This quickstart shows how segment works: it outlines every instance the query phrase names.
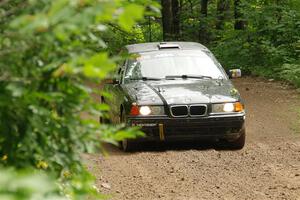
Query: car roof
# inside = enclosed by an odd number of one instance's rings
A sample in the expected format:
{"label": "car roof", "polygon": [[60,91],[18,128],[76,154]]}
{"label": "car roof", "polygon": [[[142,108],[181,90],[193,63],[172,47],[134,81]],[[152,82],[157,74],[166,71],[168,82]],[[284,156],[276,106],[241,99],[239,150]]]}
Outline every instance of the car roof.
{"label": "car roof", "polygon": [[150,43],[144,43],[128,45],[127,44],[126,48],[128,51],[128,53],[136,53],[149,52],[165,50],[204,50],[208,51],[208,49],[206,47],[199,43],[193,42],[154,42]]}

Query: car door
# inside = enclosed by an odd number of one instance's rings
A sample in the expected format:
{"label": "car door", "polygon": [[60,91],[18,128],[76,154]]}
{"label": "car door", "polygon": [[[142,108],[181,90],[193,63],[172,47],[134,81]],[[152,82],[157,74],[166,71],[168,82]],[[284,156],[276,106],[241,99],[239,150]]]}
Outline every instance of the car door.
{"label": "car door", "polygon": [[125,67],[125,63],[127,62],[124,62],[123,65],[121,65],[118,67],[116,72],[114,76],[115,78],[115,83],[112,83],[106,84],[105,88],[105,92],[106,92],[110,93],[111,97],[110,99],[105,102],[110,106],[110,108],[109,115],[112,123],[119,123],[120,121],[120,108],[123,102],[124,98],[124,92],[122,87],[123,81],[122,83]]}

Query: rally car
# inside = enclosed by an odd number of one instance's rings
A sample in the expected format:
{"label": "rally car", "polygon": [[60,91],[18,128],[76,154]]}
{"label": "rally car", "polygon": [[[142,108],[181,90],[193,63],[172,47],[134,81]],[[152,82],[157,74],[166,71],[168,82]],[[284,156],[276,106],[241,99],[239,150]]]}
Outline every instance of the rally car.
{"label": "rally car", "polygon": [[135,44],[126,46],[126,51],[130,55],[126,61],[116,71],[115,78],[105,85],[103,89],[112,94],[109,100],[102,96],[102,101],[106,103],[110,106],[109,117],[111,123],[124,123],[128,126],[139,126],[146,135],[145,137],[122,141],[122,146],[123,150],[127,151],[134,147],[136,142],[151,141],[172,141],[177,140],[181,141],[199,139],[208,139],[225,142],[232,149],[243,149],[245,142],[245,113],[244,104],[239,93],[230,81],[230,77],[239,75],[236,70],[232,70],[231,73],[226,73],[220,64],[208,48],[198,43],[190,42],[160,42],[152,43]]}

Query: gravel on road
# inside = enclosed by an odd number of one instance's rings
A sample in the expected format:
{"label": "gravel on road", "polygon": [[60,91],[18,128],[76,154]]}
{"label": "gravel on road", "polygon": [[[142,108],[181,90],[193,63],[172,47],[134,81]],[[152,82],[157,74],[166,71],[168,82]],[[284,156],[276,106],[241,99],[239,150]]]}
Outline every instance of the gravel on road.
{"label": "gravel on road", "polygon": [[273,81],[251,77],[247,77],[234,80],[234,84],[238,89],[245,101],[247,110],[246,127],[247,132],[246,145],[241,151],[218,150],[213,143],[202,142],[163,144],[148,144],[142,149],[133,153],[124,153],[116,147],[107,145],[108,157],[100,154],[89,154],[84,156],[90,170],[96,177],[97,186],[103,194],[108,194],[111,199],[140,199],[151,200],[155,199],[176,200],[223,199],[257,199],[261,200],[270,199],[300,200],[300,118],[299,114],[300,106],[299,92],[287,85]]}

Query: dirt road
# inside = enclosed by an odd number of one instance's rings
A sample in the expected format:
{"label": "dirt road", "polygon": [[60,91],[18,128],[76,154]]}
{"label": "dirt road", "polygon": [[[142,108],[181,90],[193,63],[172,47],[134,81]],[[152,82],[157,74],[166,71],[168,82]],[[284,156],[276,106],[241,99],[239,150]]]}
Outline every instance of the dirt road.
{"label": "dirt road", "polygon": [[109,157],[98,155],[86,155],[90,170],[97,176],[97,185],[104,194],[111,194],[111,199],[169,199],[181,200],[216,199],[289,199],[300,200],[300,114],[295,111],[300,105],[299,95],[296,91],[276,82],[255,78],[243,78],[234,81],[234,85],[238,88],[246,102],[247,116],[246,122],[247,134],[247,143],[243,150],[237,151],[215,150],[214,145],[205,143],[189,144],[153,145],[135,153],[124,153],[113,147],[108,146]]}

